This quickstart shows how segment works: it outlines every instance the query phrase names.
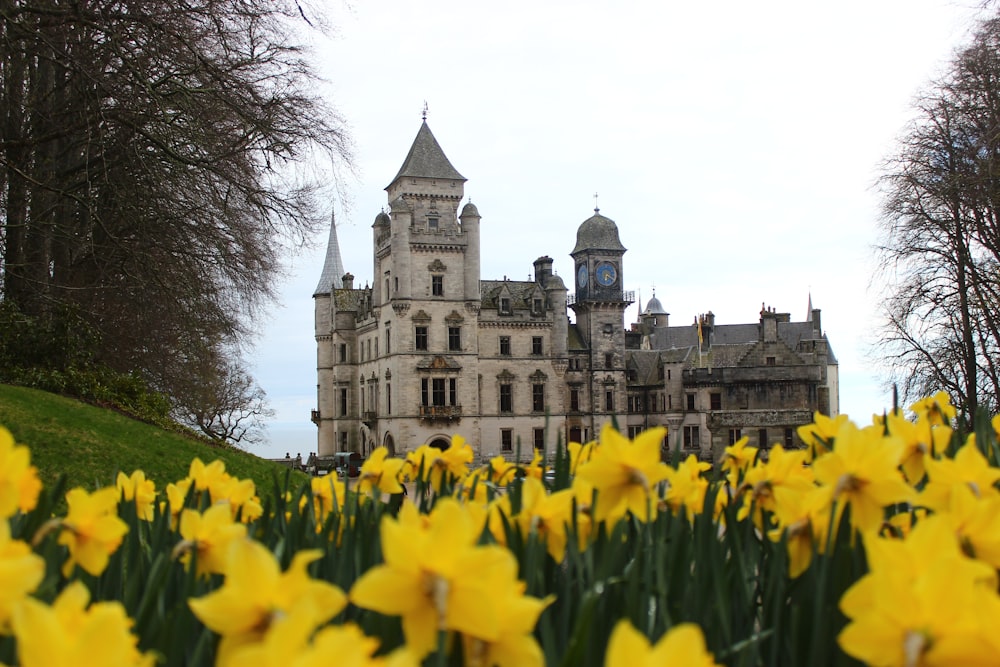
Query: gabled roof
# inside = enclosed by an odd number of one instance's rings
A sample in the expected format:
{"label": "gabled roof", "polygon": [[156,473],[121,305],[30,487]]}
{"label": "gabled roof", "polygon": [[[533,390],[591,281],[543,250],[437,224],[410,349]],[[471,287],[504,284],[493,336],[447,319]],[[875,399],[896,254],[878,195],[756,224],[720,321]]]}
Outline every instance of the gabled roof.
{"label": "gabled roof", "polygon": [[453,167],[427,125],[424,121],[397,175],[393,178],[392,183],[403,177],[409,177],[439,179],[467,180]]}
{"label": "gabled roof", "polygon": [[505,292],[509,294],[512,301],[510,306],[514,309],[530,309],[532,305],[531,300],[535,294],[542,294],[542,291],[537,283],[530,281],[494,280],[480,280],[481,309],[494,309],[498,307],[501,293]]}

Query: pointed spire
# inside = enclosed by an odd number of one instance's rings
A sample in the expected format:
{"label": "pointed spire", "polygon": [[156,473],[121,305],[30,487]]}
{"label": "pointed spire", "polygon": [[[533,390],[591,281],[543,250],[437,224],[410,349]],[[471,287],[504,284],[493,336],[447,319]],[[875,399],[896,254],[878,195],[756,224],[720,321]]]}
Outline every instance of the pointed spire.
{"label": "pointed spire", "polygon": [[324,264],[319,282],[313,296],[321,294],[330,294],[333,289],[338,289],[343,287],[342,277],[346,274],[342,261],[336,229],[335,213],[331,210],[330,232]]}
{"label": "pointed spire", "polygon": [[425,118],[398,174],[393,178],[392,183],[403,177],[408,177],[458,180],[463,181],[467,180],[453,167],[430,130]]}
{"label": "pointed spire", "polygon": [[807,313],[805,322],[811,322],[813,319],[813,307],[811,297],[811,289],[808,294]]}

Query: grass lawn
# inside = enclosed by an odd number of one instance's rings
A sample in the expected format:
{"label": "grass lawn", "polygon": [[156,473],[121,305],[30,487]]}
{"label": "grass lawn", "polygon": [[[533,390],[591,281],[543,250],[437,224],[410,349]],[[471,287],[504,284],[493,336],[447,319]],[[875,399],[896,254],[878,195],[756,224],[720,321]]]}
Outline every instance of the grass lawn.
{"label": "grass lawn", "polygon": [[42,391],[0,384],[0,425],[12,432],[17,443],[30,447],[32,463],[38,468],[41,482],[50,488],[61,475],[66,474],[68,488],[81,485],[89,490],[103,486],[113,485],[118,471],[128,473],[141,468],[161,491],[167,484],[186,477],[191,462],[196,456],[206,463],[221,458],[229,473],[237,477],[253,479],[262,498],[271,493],[273,474],[284,476],[288,469],[237,449],[218,447],[201,440],[165,430],[130,418],[112,410],[104,409]]}

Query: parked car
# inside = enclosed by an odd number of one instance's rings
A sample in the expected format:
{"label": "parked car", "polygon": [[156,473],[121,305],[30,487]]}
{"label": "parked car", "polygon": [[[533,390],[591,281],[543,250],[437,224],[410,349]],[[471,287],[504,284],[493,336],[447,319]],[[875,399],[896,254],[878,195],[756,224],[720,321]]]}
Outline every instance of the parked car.
{"label": "parked car", "polygon": [[356,477],[360,474],[360,470],[363,460],[360,454],[356,452],[339,452],[334,454],[335,463],[334,468],[341,477]]}

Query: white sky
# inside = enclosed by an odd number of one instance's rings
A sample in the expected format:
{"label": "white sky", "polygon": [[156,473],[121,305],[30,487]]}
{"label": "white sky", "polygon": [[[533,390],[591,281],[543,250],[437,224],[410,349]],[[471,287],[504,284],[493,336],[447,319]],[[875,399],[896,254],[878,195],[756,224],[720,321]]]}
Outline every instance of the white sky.
{"label": "white sky", "polygon": [[[544,0],[480,3],[467,0],[371,0],[330,10],[338,34],[316,50],[331,102],[347,120],[356,146],[357,176],[344,184],[348,201],[335,202],[343,262],[360,286],[372,280],[371,223],[387,201],[384,189],[398,170],[420,126],[423,102],[429,105],[428,123],[455,168],[468,179],[465,191],[482,214],[482,279],[527,279],[537,256],[553,256],[556,271],[572,286],[571,252],[579,224],[591,215],[596,191],[601,213],[616,221],[625,247],[623,285],[648,301],[654,290],[675,324],[689,324],[697,314],[713,310],[718,324],[757,322],[762,302],[802,321],[809,292],[840,363],[841,409],[860,423],[889,404],[869,355],[878,289],[869,287],[879,201],[873,187],[880,161],[889,154],[907,119],[913,97],[947,62],[956,46],[964,42],[976,9],[971,0],[844,0],[837,2],[719,0],[712,2]],[[317,406],[312,294],[322,267],[327,232],[321,233],[314,250],[295,253],[279,302],[262,326],[253,369],[277,414],[269,426],[271,444],[251,450],[264,457],[315,451],[316,433],[308,412]],[[636,320],[635,305],[626,312],[627,323]]]}

